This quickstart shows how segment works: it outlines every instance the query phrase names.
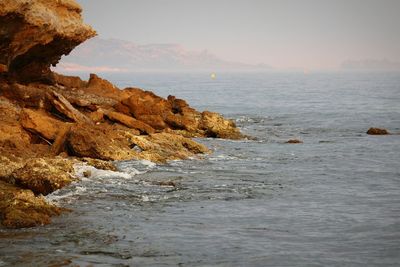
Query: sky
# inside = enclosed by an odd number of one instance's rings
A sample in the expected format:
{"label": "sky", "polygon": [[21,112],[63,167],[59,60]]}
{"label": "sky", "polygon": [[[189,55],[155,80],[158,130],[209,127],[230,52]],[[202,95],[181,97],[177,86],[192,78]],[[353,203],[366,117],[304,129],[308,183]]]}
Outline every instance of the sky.
{"label": "sky", "polygon": [[100,37],[126,40],[140,44],[165,43],[179,44],[190,50],[200,51],[205,49],[223,59],[251,64],[267,64],[279,69],[298,68],[312,70],[336,69],[345,60],[386,59],[400,62],[400,0],[113,0],[77,0],[83,8],[85,22],[93,26]]}

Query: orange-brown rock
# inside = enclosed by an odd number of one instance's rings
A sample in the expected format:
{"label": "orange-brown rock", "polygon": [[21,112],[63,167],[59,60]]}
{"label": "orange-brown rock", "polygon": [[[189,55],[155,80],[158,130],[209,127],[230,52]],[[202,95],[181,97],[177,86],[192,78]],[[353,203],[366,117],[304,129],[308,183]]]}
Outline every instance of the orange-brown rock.
{"label": "orange-brown rock", "polygon": [[137,119],[143,122],[148,125],[157,130],[162,130],[168,127],[168,125],[166,124],[161,116],[162,115],[141,115],[137,116]]}
{"label": "orange-brown rock", "polygon": [[57,158],[52,159],[42,158],[35,158],[33,159],[29,159],[23,167],[14,171],[11,175],[17,185],[32,190],[36,194],[41,194],[46,195],[71,183],[74,180],[70,173],[73,173],[73,161],[67,159]]}
{"label": "orange-brown rock", "polygon": [[86,87],[84,90],[87,93],[107,98],[110,98],[119,101],[121,100],[121,97],[122,91],[118,88],[108,81],[99,77],[95,74],[91,73],[93,74],[90,74],[90,78]]}
{"label": "orange-brown rock", "polygon": [[0,181],[0,217],[2,225],[8,228],[16,228],[31,227],[49,224],[52,216],[59,215],[63,209],[54,206],[46,202],[43,197],[36,197],[32,191],[18,188],[16,186]]}
{"label": "orange-brown rock", "polygon": [[121,134],[121,131],[115,129],[110,126],[96,125],[92,126],[82,125],[77,125],[72,127],[66,142],[72,156],[94,158],[104,160],[124,160],[134,158],[135,151],[131,149],[130,144],[126,137]]}
{"label": "orange-brown rock", "polygon": [[51,141],[55,140],[60,129],[63,128],[65,123],[58,120],[48,115],[42,110],[23,109],[22,114],[21,112],[20,120],[22,127],[28,131],[41,136],[47,140]]}
{"label": "orange-brown rock", "polygon": [[155,132],[155,130],[148,124],[140,120],[138,120],[124,114],[117,112],[110,111],[106,111],[105,114],[109,119],[123,124],[124,125],[130,128],[136,129],[140,131],[141,133],[146,134],[150,134]]}
{"label": "orange-brown rock", "polygon": [[170,95],[167,98],[167,99],[171,104],[173,113],[182,113],[184,108],[189,106],[185,100],[179,99],[174,96]]}
{"label": "orange-brown rock", "polygon": [[140,159],[144,159],[149,160],[155,162],[164,162],[168,160],[186,159],[194,156],[198,154],[203,154],[211,152],[205,146],[194,141],[189,138],[184,137],[180,135],[167,133],[157,133],[146,136],[131,136],[130,140],[134,149],[135,147],[140,151],[136,154],[135,158]]}
{"label": "orange-brown rock", "polygon": [[95,35],[96,32],[82,22],[80,6],[73,0],[36,0],[32,1],[20,0],[0,0],[0,64],[4,65],[9,76],[21,81],[46,80],[51,79],[50,65],[54,65],[58,62],[62,55],[67,54],[76,46],[87,39]]}
{"label": "orange-brown rock", "polygon": [[60,94],[54,91],[49,91],[51,92],[47,93],[47,97],[56,110],[67,118],[74,122],[92,124],[92,120],[91,120],[86,116],[72,106],[70,102]]}
{"label": "orange-brown rock", "polygon": [[370,128],[367,132],[367,134],[372,135],[388,135],[389,133],[386,129],[376,128]]}
{"label": "orange-brown rock", "polygon": [[46,108],[50,105],[47,102],[46,92],[49,91],[47,87],[38,86],[30,85],[24,85],[17,83],[13,83],[11,84],[3,82],[1,86],[2,95],[7,98],[14,102],[18,102],[18,105],[22,107],[37,108]]}
{"label": "orange-brown rock", "polygon": [[166,114],[168,114],[172,109],[171,103],[164,99],[158,96],[151,92],[145,91],[138,89],[132,89],[129,91],[131,95],[129,98],[123,100],[122,103],[128,107],[132,115],[137,118],[142,115],[159,115],[164,118]]}
{"label": "orange-brown rock", "polygon": [[211,137],[223,138],[230,139],[239,139],[243,138],[243,136],[238,129],[233,121],[224,119],[220,114],[212,112],[206,111],[202,113],[202,121],[203,127],[206,132],[206,136]]}
{"label": "orange-brown rock", "polygon": [[129,107],[125,105],[120,102],[118,103],[114,106],[114,108],[116,111],[130,116],[130,111]]}
{"label": "orange-brown rock", "polygon": [[70,76],[62,75],[57,73],[53,73],[54,80],[56,84],[61,85],[63,86],[71,89],[76,88],[81,88],[86,87],[88,83],[87,82],[82,80],[80,77],[76,76]]}

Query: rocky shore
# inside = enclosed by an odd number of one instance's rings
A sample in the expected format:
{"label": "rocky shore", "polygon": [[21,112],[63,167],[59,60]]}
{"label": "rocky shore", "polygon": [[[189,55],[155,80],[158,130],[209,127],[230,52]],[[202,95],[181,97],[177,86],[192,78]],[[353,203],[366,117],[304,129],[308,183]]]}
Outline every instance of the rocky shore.
{"label": "rocky shore", "polygon": [[119,88],[94,74],[86,81],[79,78],[60,75],[52,72],[49,66],[56,65],[62,55],[67,55],[74,47],[95,35],[95,31],[89,26],[84,24],[81,17],[82,10],[74,0],[0,0],[0,217],[2,225],[9,228],[30,227],[50,223],[51,217],[67,210],[46,202],[44,196],[77,180],[74,173],[74,164],[84,163],[100,169],[115,170],[112,160],[144,159],[160,163],[176,159],[182,159],[210,152],[205,146],[193,141],[191,137],[208,137],[238,139],[243,137],[233,122],[224,118],[219,114],[207,111],[200,112],[190,107],[184,100],[171,96],[166,99],[138,88]]}

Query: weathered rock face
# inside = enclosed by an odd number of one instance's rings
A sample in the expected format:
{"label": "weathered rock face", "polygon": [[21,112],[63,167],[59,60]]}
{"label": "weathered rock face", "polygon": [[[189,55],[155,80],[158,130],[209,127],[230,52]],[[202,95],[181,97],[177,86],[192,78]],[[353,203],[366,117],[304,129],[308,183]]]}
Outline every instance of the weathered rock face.
{"label": "weathered rock face", "polygon": [[50,65],[54,65],[58,62],[62,55],[69,54],[72,49],[82,42],[95,35],[95,31],[82,22],[80,6],[73,0],[0,0],[0,71],[20,81],[46,80],[51,78]]}

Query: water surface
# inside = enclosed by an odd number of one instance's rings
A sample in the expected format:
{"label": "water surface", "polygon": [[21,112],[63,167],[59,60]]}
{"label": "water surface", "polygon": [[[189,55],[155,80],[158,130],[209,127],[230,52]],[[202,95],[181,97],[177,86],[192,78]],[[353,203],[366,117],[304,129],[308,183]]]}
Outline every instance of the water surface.
{"label": "water surface", "polygon": [[[396,73],[318,73],[307,75],[292,73],[217,73],[217,79],[211,80],[208,73],[104,75],[122,88],[133,85],[151,90],[165,97],[171,94],[184,99],[197,109],[217,111],[236,121],[244,133],[254,136],[257,140],[234,141],[214,139],[197,139],[213,150],[213,154],[201,159],[170,162],[162,166],[143,161],[118,162],[119,172],[93,171],[93,176],[52,194],[48,199],[75,210],[56,219],[51,225],[33,229],[10,230],[0,229],[0,266],[138,266],[398,266],[400,259],[400,135],[380,136],[369,136],[364,133],[371,126],[387,128],[391,132],[400,134],[400,75]],[[157,185],[158,181],[173,181],[178,184],[177,188]],[[305,143],[296,145],[284,144],[290,138],[300,138]]]}

